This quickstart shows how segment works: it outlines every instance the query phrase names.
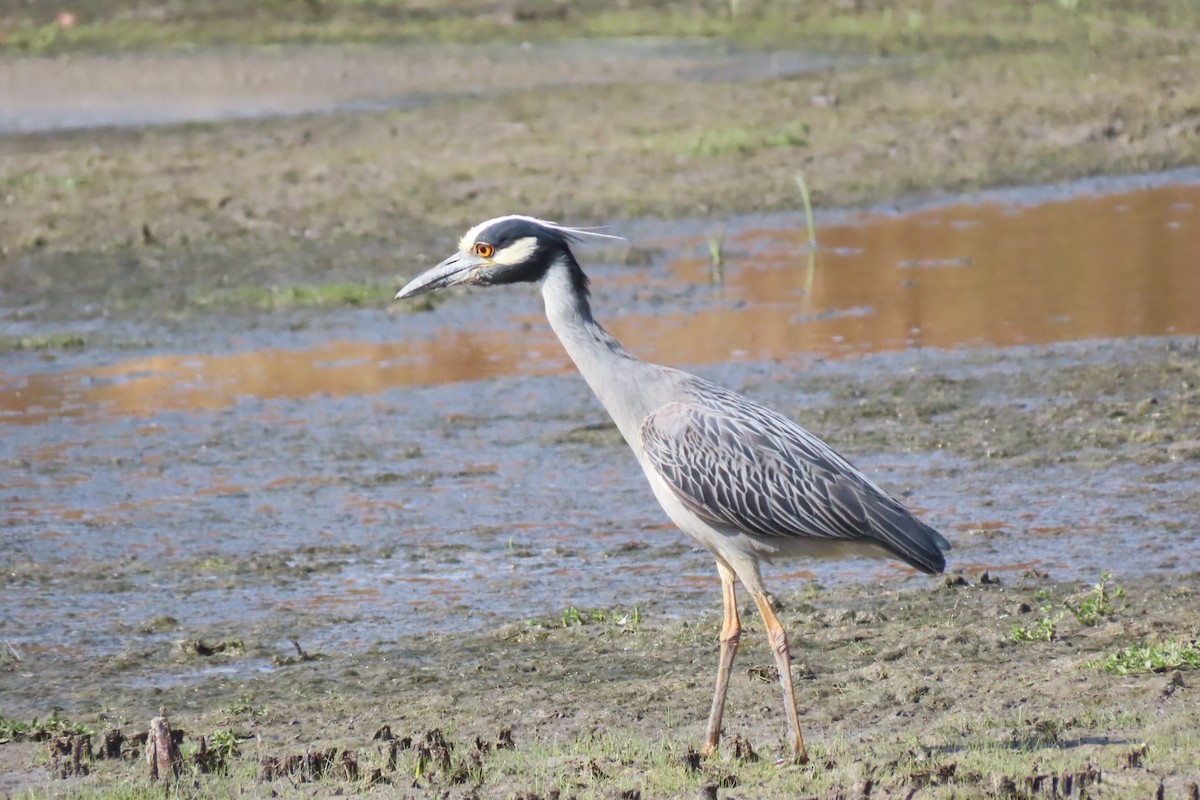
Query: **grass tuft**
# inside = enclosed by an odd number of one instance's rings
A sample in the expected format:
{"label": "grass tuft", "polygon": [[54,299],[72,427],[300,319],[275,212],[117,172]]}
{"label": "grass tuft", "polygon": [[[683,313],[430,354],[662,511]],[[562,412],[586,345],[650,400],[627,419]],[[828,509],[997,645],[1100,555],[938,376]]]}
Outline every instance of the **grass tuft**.
{"label": "grass tuft", "polygon": [[74,334],[53,334],[23,337],[0,337],[0,352],[31,351],[37,351],[63,349],[78,349],[86,346],[86,340],[81,336]]}
{"label": "grass tuft", "polygon": [[222,306],[270,310],[346,306],[354,307],[383,306],[389,297],[389,290],[375,283],[328,283],[324,284],[301,284],[289,286],[241,286],[199,298],[196,304],[203,307]]}

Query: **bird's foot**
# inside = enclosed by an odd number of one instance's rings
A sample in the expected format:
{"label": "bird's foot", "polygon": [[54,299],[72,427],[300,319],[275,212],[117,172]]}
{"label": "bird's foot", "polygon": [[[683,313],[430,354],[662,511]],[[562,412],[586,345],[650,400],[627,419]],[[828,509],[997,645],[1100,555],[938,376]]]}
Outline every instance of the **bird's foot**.
{"label": "bird's foot", "polygon": [[807,753],[803,748],[794,753],[791,756],[778,758],[775,763],[777,767],[785,767],[795,765],[804,765],[809,763],[810,759]]}

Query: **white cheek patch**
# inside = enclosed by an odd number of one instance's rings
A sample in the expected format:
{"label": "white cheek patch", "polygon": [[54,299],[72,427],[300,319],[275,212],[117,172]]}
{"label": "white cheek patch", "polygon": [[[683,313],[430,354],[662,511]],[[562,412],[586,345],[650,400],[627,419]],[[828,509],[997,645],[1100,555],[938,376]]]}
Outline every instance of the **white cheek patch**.
{"label": "white cheek patch", "polygon": [[513,266],[524,262],[532,258],[538,247],[537,239],[533,237],[523,237],[495,253],[492,260],[497,264],[507,266]]}

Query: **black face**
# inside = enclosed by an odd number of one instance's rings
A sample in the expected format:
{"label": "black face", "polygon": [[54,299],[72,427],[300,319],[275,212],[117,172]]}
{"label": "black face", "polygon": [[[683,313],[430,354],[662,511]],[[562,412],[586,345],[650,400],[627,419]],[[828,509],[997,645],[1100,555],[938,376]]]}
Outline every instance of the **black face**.
{"label": "black face", "polygon": [[[497,267],[480,274],[480,283],[491,285],[540,281],[555,261],[565,261],[574,273],[580,270],[569,247],[574,238],[568,232],[542,225],[534,220],[518,217],[507,217],[498,220],[475,235],[474,247],[476,254],[493,260]],[[586,288],[586,277],[582,284]]]}

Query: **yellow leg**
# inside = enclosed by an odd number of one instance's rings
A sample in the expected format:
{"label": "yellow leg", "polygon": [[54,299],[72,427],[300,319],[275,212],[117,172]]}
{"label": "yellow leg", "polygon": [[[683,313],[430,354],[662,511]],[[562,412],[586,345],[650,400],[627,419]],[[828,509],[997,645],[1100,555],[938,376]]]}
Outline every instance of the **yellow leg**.
{"label": "yellow leg", "polygon": [[790,663],[790,651],[785,631],[774,612],[765,593],[754,592],[752,595],[765,624],[768,640],[773,651],[783,690],[785,711],[792,749],[792,762],[800,764],[808,763],[808,759],[800,729]]}
{"label": "yellow leg", "polygon": [[717,680],[701,755],[707,757],[717,752],[721,731],[721,725],[731,668],[740,640],[741,627],[738,615],[735,585],[735,575],[732,569],[718,561],[718,569],[721,579],[723,602],[723,623],[719,638],[720,650]]}

